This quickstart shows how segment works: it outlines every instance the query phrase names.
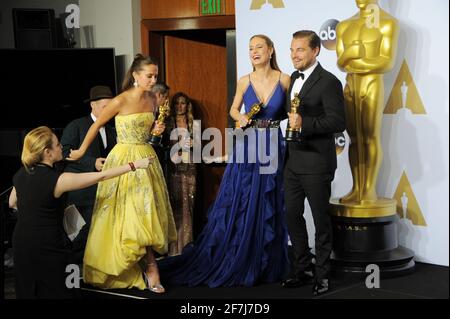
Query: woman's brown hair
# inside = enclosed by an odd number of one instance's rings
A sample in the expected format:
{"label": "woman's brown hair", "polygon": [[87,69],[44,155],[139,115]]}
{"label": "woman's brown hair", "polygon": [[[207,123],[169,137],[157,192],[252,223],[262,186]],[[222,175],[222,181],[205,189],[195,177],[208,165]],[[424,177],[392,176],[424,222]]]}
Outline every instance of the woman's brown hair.
{"label": "woman's brown hair", "polygon": [[267,36],[262,34],[258,34],[253,36],[250,38],[250,41],[255,38],[259,38],[263,39],[266,43],[268,47],[273,49],[273,53],[270,60],[270,65],[272,69],[276,70],[281,72],[277,62],[276,53],[273,41]]}
{"label": "woman's brown hair", "polygon": [[133,62],[129,70],[128,70],[122,83],[122,91],[125,91],[133,87],[134,82],[133,73],[142,70],[143,66],[148,65],[154,65],[158,66],[157,62],[152,58],[148,56],[145,56],[141,54],[137,54],[134,58]]}

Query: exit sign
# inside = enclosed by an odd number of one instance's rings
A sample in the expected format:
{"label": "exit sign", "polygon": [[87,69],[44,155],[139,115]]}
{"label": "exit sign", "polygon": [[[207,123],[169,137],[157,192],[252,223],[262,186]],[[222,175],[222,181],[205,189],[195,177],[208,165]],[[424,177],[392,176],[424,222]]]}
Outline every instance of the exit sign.
{"label": "exit sign", "polygon": [[225,8],[224,4],[226,0],[200,0],[199,3],[200,11],[200,15],[224,15],[225,13]]}

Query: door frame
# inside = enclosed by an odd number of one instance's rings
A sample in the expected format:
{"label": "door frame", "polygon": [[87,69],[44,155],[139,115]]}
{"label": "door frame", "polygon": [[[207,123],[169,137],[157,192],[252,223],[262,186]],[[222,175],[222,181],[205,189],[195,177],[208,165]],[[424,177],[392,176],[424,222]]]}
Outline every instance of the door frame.
{"label": "door frame", "polygon": [[[164,37],[166,33],[172,31],[195,30],[216,29],[235,30],[235,15],[226,15],[224,16],[208,16],[202,17],[180,18],[156,19],[143,19],[141,23],[141,47],[142,53],[156,58],[159,62],[160,66],[165,66],[164,41]],[[161,67],[160,74],[161,81],[166,81],[165,67]]]}
{"label": "door frame", "polygon": [[[226,16],[221,16],[182,18],[152,19],[143,19],[141,25],[141,35],[142,53],[154,57],[159,63],[159,77],[161,81],[166,82],[165,36],[169,35],[173,36],[175,31],[188,31],[221,29],[225,31],[226,35],[227,63],[227,82],[228,86],[227,97],[228,107],[231,105],[234,95],[236,84],[236,61],[235,28],[235,15],[228,15]],[[196,210],[200,209],[201,213],[194,214],[194,234],[198,235],[206,222],[207,204],[208,198],[205,199],[198,191],[202,201],[196,200]],[[210,164],[204,167],[204,163],[199,166],[197,185],[199,191],[204,185],[205,179],[204,170],[213,170],[222,174],[225,169],[226,163],[216,164]],[[228,127],[234,126],[234,122],[229,119],[231,119],[228,114]]]}

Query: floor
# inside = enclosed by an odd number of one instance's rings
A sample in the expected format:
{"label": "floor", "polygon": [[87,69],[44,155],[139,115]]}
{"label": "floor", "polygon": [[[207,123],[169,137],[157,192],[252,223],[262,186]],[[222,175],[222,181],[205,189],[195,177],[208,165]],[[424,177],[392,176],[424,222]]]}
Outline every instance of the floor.
{"label": "floor", "polygon": [[[187,299],[210,300],[264,299],[269,300],[321,299],[449,299],[449,268],[441,266],[420,263],[416,263],[414,272],[408,275],[380,280],[380,287],[370,289],[366,287],[365,278],[346,275],[332,278],[331,289],[327,294],[317,297],[311,295],[311,286],[290,289],[282,288],[279,283],[271,284],[264,284],[249,288],[244,287],[222,288],[194,287],[166,287],[166,294],[156,294],[147,290],[141,291],[134,289],[125,289],[104,291],[82,284],[81,293],[83,299],[143,299],[166,300],[183,300]],[[4,277],[4,299],[15,299],[13,269],[5,266]]]}

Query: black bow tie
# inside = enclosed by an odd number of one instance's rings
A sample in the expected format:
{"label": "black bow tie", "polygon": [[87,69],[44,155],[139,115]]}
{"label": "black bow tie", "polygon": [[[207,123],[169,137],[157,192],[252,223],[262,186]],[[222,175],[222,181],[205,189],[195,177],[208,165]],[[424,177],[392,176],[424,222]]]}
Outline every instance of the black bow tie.
{"label": "black bow tie", "polygon": [[294,74],[291,75],[292,81],[294,81],[300,77],[303,81],[305,77],[305,74],[301,72],[297,71],[296,71],[292,73]]}

